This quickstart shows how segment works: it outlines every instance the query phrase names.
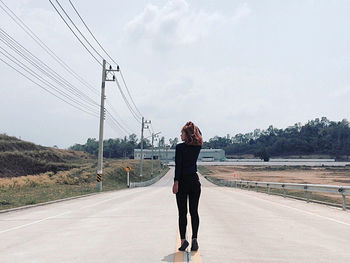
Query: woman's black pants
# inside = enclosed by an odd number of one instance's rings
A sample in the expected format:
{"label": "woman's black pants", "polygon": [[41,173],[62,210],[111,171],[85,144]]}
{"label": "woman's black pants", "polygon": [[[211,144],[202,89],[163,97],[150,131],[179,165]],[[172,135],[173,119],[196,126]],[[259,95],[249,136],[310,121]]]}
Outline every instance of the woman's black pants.
{"label": "woman's black pants", "polygon": [[186,230],[187,222],[187,196],[189,200],[189,208],[191,217],[192,233],[192,238],[197,238],[197,235],[199,226],[199,222],[198,207],[201,190],[201,183],[200,185],[198,174],[194,173],[195,174],[189,174],[184,176],[183,175],[184,179],[180,179],[179,184],[178,191],[176,194],[176,199],[178,208],[179,216],[179,227],[181,239],[185,239]]}

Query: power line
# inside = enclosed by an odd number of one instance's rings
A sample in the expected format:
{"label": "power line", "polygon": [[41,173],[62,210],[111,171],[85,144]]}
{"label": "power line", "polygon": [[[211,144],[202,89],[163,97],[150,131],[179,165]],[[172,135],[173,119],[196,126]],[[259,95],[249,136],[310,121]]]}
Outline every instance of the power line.
{"label": "power line", "polygon": [[[58,96],[54,93],[40,84],[35,81],[29,77],[25,74],[18,70],[7,62],[1,58],[0,59],[1,61],[8,66],[26,78],[30,81],[43,89],[59,99],[70,105],[75,108],[88,114],[95,117],[99,117],[98,116],[79,107],[69,102],[61,97]],[[0,53],[4,54],[1,51],[0,52]]]}
{"label": "power line", "polygon": [[72,0],[69,0],[70,3],[76,13],[86,28],[93,38],[104,52],[111,60],[113,62],[117,65],[119,64],[107,53],[107,52],[96,38],[92,32],[83,19],[80,14],[75,7],[71,1]]}
{"label": "power line", "polygon": [[[34,55],[10,36],[6,32],[0,28],[0,37],[2,37],[1,41],[9,47],[33,66],[60,85],[62,87],[70,91],[74,95],[88,103],[92,106],[99,105],[89,97],[83,93],[63,78],[56,72],[53,70],[46,64]],[[29,54],[34,60],[25,55],[22,51],[23,50]],[[84,96],[83,100],[80,96]],[[21,51],[18,49],[23,49]],[[45,69],[42,68],[43,65]],[[39,64],[38,63],[42,65],[37,65]]]}
{"label": "power line", "polygon": [[4,51],[5,52],[0,51],[0,53],[19,67],[46,85],[50,86],[50,87],[58,93],[65,97],[67,99],[79,105],[87,110],[91,111],[91,109],[86,107],[86,105],[85,105],[73,98],[72,98],[67,94],[63,91],[58,88],[54,85],[49,82],[43,78],[35,72],[29,68],[21,65],[22,63],[19,61],[4,49],[1,46],[0,49]]}
{"label": "power line", "polygon": [[115,131],[120,135],[122,134],[120,128],[117,126],[112,122],[107,122],[108,125]]}
{"label": "power line", "polygon": [[[127,85],[124,77],[122,73],[120,72],[122,79],[124,85],[127,91],[129,97],[134,107],[132,107],[124,93],[116,77],[115,81],[123,99],[129,110],[137,122],[141,124],[140,119],[142,115],[140,111],[137,107],[132,97],[129,89]],[[82,17],[71,1],[69,0],[72,7],[88,31],[99,46],[108,57],[117,65],[119,70],[119,66],[116,62],[108,53],[94,35],[90,29],[87,25]],[[76,25],[62,6],[58,0],[56,2],[65,15],[69,20],[74,27],[79,33],[90,47],[92,48],[95,53],[103,59],[102,55],[98,52],[84,35]],[[97,59],[90,50],[83,42],[68,23],[61,13],[52,2],[51,0],[49,1],[64,22],[70,30],[79,41],[90,54],[97,62]]]}
{"label": "power line", "polygon": [[79,33],[87,43],[95,52],[101,59],[104,59],[102,55],[93,47],[89,41],[79,29],[74,22],[70,17],[62,6],[59,2],[60,1],[56,0],[56,2],[64,13],[69,20],[73,25],[74,27]]}
{"label": "power line", "polygon": [[[48,81],[12,55],[0,46],[1,54],[28,74],[26,74],[17,69],[12,65],[0,57],[1,61],[30,81],[56,97],[66,103],[92,116],[97,117],[93,109],[68,94],[70,93],[87,103],[93,105],[99,105],[89,97],[71,84],[45,63],[0,28],[0,41],[10,48],[28,63],[50,79],[58,84],[57,86]],[[67,71],[83,84],[96,93],[97,91],[81,77],[51,50],[37,35],[1,0],[0,1],[7,9],[0,5],[0,8],[46,52]],[[84,44],[67,22],[58,10],[51,0],[49,1],[61,18],[79,41],[95,60],[101,65],[99,61]],[[110,112],[106,110],[106,112],[110,117],[113,126],[129,135],[131,132],[118,122]],[[96,53],[102,58],[101,54],[92,46],[72,20],[57,0],[56,1],[57,3],[79,33]],[[117,85],[129,109],[137,121],[140,122],[137,118],[137,113],[131,106],[121,88],[118,81]],[[141,115],[132,98],[129,90],[122,75],[123,82],[126,87],[129,96],[134,106],[140,115]],[[112,61],[117,64],[106,51],[93,35],[90,29],[88,30],[95,40]],[[58,86],[66,89],[68,93],[62,91]],[[76,12],[78,11],[72,5]],[[88,26],[83,22],[86,27]],[[81,19],[81,16],[77,13]]]}
{"label": "power line", "polygon": [[[83,34],[69,16],[60,3],[56,0],[57,3],[67,17],[79,33],[94,51],[103,59],[102,55],[95,49]],[[139,114],[135,112],[135,111],[131,106],[126,97],[120,86],[119,81],[117,84],[119,89],[126,104],[129,109],[136,120],[140,123],[140,122],[137,115]],[[83,23],[87,28],[88,30],[95,40],[106,54],[111,58],[113,62],[117,64],[110,56],[101,45],[94,36],[91,31],[87,26],[80,15],[77,10],[71,2],[72,6],[77,13],[79,17],[83,22]],[[57,9],[55,8],[56,12],[58,12],[66,24],[71,30],[73,32],[71,28]],[[49,0],[51,4],[55,7],[53,3]],[[130,96],[130,92],[128,91],[129,96]],[[77,37],[76,33],[74,35]],[[78,36],[79,40],[81,39]],[[125,84],[125,80],[123,80],[124,82]],[[86,48],[85,44],[84,47]]]}
{"label": "power line", "polygon": [[115,119],[113,115],[107,110],[106,111],[107,113],[110,117],[113,122],[122,130],[127,134],[128,134],[128,135],[132,133],[132,132],[129,131],[121,125],[119,121]]}
{"label": "power line", "polygon": [[126,133],[124,133],[126,132],[122,130],[111,118],[107,118],[107,124],[115,131],[120,135],[124,134],[128,134]]}
{"label": "power line", "polygon": [[125,86],[129,96],[134,106],[138,113],[141,117],[143,116],[137,107],[131,95],[125,80],[121,70],[120,68],[120,74],[122,78],[124,85]]}
{"label": "power line", "polygon": [[[4,51],[6,53],[4,53],[0,51],[0,53],[4,55],[6,58],[10,60],[35,77],[41,81],[49,85],[59,93],[67,98],[80,105],[87,108],[87,106],[76,100],[77,99],[72,98],[66,93],[55,86],[43,78],[38,74],[29,68],[26,69],[20,65],[21,62],[1,47],[0,48],[0,49]],[[91,110],[90,107],[89,110]]]}
{"label": "power line", "polygon": [[[0,27],[0,33],[1,41],[29,63],[55,82],[62,87],[67,90],[80,99],[93,106],[98,105],[97,103],[85,94],[71,84],[59,75],[56,71],[52,70],[49,66],[42,61],[18,42],[10,36],[3,30]],[[29,56],[24,54],[25,51]],[[32,58],[28,57],[31,56]]]}
{"label": "power line", "polygon": [[84,47],[88,52],[96,61],[98,64],[102,66],[102,64],[92,53],[81,40],[74,31],[64,18],[53,3],[52,2],[51,0],[49,0],[49,1],[54,8],[55,10],[64,22],[68,27],[70,30],[78,40]]}
{"label": "power line", "polygon": [[125,123],[121,118],[117,112],[113,107],[107,100],[106,103],[109,109],[110,109],[110,113],[115,116],[115,118],[119,119],[119,122],[121,126],[126,127],[124,128],[130,131],[132,130],[125,124]]}
{"label": "power line", "polygon": [[[70,3],[72,7],[90,34],[99,46],[104,52],[115,64],[119,66],[117,62],[114,60],[104,48],[94,35],[90,29],[87,25],[82,17],[78,11],[75,7],[71,0],[69,0]],[[132,97],[129,89],[127,85],[121,70],[120,69],[120,74],[121,76],[125,87],[132,103],[141,119],[142,115],[135,103]],[[84,39],[86,39],[85,36]]]}
{"label": "power line", "polygon": [[132,114],[136,121],[140,123],[141,125],[141,123],[137,115],[132,108],[129,103],[125,96],[125,95],[120,86],[119,82],[116,77],[116,79],[115,79],[117,86],[117,87],[119,90],[121,94],[123,99],[127,106],[129,110]]}
{"label": "power line", "polygon": [[[139,119],[143,116],[142,115],[136,106],[136,105],[131,96],[131,94],[127,86],[123,75],[121,74],[123,81],[124,84],[127,90],[129,96],[133,104],[136,109],[136,111],[132,108],[120,86],[118,80],[116,80],[118,88],[119,89],[126,104],[135,119],[140,123],[141,123]],[[68,18],[75,28],[84,39],[95,52],[102,58],[103,58],[101,55],[91,44],[79,29],[67,13],[61,5],[58,0],[56,0],[57,3],[61,9]],[[90,29],[82,18],[81,16],[71,1],[70,2],[73,8],[89,32],[93,37],[94,39],[102,49],[107,55],[107,56],[111,58],[113,62],[117,64],[111,57],[97,40]],[[51,0],[49,0],[51,4],[69,28],[74,34],[82,44],[83,44],[79,37],[77,36],[73,30],[68,24],[56,7],[53,4]],[[91,52],[89,49],[89,53],[91,54]],[[83,46],[87,49],[85,45]]]}
{"label": "power line", "polygon": [[49,55],[58,63],[70,74],[82,84],[85,86],[94,93],[98,95],[99,95],[98,91],[90,84],[87,82],[80,76],[68,65],[60,58],[54,53],[52,49],[51,49],[32,31],[29,26],[26,25],[8,6],[1,0],[0,1],[6,8],[6,9],[0,5],[0,7],[18,26],[30,37]]}

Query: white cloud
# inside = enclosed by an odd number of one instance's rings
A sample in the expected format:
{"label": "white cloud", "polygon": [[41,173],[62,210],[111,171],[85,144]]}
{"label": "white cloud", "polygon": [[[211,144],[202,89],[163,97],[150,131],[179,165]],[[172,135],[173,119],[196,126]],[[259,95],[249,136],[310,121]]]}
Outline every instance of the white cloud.
{"label": "white cloud", "polygon": [[209,35],[214,30],[223,26],[235,24],[243,18],[249,15],[252,12],[246,3],[236,9],[232,16],[225,16],[217,12],[210,13],[203,10],[195,10],[184,0],[171,0],[161,7],[150,4],[146,6],[144,10],[128,23],[125,28],[126,38],[129,42],[142,41],[148,42],[154,49],[167,49],[171,47],[185,45],[190,45]]}

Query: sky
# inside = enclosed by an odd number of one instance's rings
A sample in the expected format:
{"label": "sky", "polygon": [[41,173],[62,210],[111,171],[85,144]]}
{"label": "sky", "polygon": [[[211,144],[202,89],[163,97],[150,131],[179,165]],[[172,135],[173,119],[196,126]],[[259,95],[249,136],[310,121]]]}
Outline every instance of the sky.
{"label": "sky", "polygon": [[[135,104],[144,117],[152,122],[153,132],[160,132],[166,139],[180,137],[180,130],[187,121],[192,120],[201,130],[206,141],[213,137],[250,132],[257,128],[266,129],[270,124],[277,128],[285,128],[298,122],[305,123],[310,120],[324,116],[333,121],[349,119],[350,83],[350,2],[346,0],[254,1],[164,0],[104,1],[71,0],[96,37],[121,68]],[[0,132],[42,145],[66,148],[76,143],[85,143],[88,138],[98,138],[99,119],[68,105],[22,76],[0,60]],[[33,40],[0,9],[0,28],[6,32],[85,94],[98,103],[100,98],[102,68],[89,54],[69,30],[48,1],[20,0],[14,1],[2,0],[56,54],[98,92],[92,92],[74,78],[41,49]],[[109,117],[106,117],[104,138],[120,138],[132,132],[140,136],[141,126],[130,113],[114,82],[106,82],[106,101],[112,106],[115,118],[123,124],[127,132],[114,128]],[[59,1],[92,44],[99,48],[87,32],[67,0]],[[1,50],[10,50],[4,43],[0,42]],[[145,131],[145,137],[150,135],[150,129]],[[0,58],[5,60],[4,55],[0,53]]]}

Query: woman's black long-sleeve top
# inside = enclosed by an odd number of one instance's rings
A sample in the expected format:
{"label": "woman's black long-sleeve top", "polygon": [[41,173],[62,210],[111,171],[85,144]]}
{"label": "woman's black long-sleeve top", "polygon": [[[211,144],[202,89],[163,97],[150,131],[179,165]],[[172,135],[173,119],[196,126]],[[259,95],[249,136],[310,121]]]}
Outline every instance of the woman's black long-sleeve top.
{"label": "woman's black long-sleeve top", "polygon": [[191,174],[197,172],[197,167],[196,163],[202,146],[198,146],[188,145],[184,143],[181,143],[176,145],[175,158],[175,172],[174,181],[178,181],[184,176],[187,174]]}

